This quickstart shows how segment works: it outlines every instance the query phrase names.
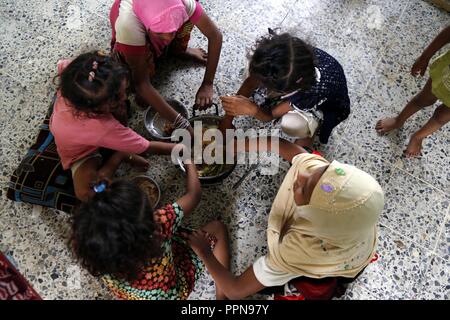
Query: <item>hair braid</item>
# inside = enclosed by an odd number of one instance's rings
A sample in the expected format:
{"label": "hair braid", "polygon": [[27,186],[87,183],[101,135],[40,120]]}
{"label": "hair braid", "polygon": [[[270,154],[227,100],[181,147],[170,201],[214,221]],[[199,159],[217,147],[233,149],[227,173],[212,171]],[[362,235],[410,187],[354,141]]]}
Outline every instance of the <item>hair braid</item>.
{"label": "hair braid", "polygon": [[314,70],[315,60],[313,52],[310,46],[300,39],[292,36],[287,33],[278,35],[271,35],[258,40],[250,58],[249,70],[250,74],[261,80],[261,81],[268,89],[283,92],[292,91],[298,89],[309,89],[315,80],[315,74]]}
{"label": "hair braid", "polygon": [[120,92],[123,80],[128,79],[129,75],[127,67],[104,56],[95,51],[80,55],[69,64],[63,71],[60,76],[60,83],[59,88],[63,97],[67,99],[74,108],[75,113],[89,116],[95,116],[109,112],[108,109],[104,109],[105,105],[114,105]]}

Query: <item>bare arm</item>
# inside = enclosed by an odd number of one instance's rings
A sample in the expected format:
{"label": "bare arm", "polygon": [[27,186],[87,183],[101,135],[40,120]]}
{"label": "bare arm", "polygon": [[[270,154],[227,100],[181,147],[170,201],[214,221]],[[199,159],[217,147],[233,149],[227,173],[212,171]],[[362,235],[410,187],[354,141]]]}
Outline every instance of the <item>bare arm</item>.
{"label": "bare arm", "polygon": [[101,166],[101,157],[95,157],[85,161],[82,165],[78,168],[73,176],[73,180],[74,190],[76,196],[81,202],[86,202],[96,194],[91,187],[92,182],[96,182],[98,179],[98,171]]}
{"label": "bare arm", "polygon": [[283,102],[278,105],[272,110],[267,112],[258,106],[247,97],[239,95],[235,96],[224,96],[220,97],[223,106],[225,110],[228,117],[228,124],[232,121],[233,117],[242,115],[246,115],[253,116],[259,120],[265,122],[271,121],[276,118],[279,118],[288,112],[292,110],[291,106],[290,106],[288,101]]}
{"label": "bare arm", "polygon": [[256,279],[252,265],[245,272],[238,276],[234,276],[231,272],[218,261],[211,250],[209,242],[206,240],[202,231],[197,230],[189,234],[185,234],[191,247],[194,251],[204,263],[207,269],[211,274],[217,286],[228,299],[241,299],[264,289],[264,286]]}
{"label": "bare arm", "polygon": [[173,148],[178,145],[174,143],[161,142],[157,141],[150,141],[149,147],[147,149],[142,155],[144,156],[155,155],[170,155],[173,149]]}
{"label": "bare arm", "polygon": [[98,177],[101,181],[103,179],[112,180],[114,175],[121,163],[128,160],[129,162],[131,159],[131,157],[136,157],[136,155],[132,153],[123,152],[119,151],[116,151],[99,170],[98,173]]}
{"label": "bare arm", "polygon": [[198,204],[200,202],[201,194],[201,187],[196,168],[194,164],[188,159],[185,163],[187,174],[186,183],[187,183],[186,187],[187,193],[179,199],[178,198],[177,202],[182,208],[186,218]]}
{"label": "bare arm", "polygon": [[273,121],[271,120],[275,119],[275,118],[272,113],[267,112],[261,108],[257,107],[256,113],[254,114],[255,118],[259,120],[259,121],[266,122]]}
{"label": "bare arm", "polygon": [[250,76],[245,79],[237,93],[237,95],[240,95],[248,98],[260,85],[260,81],[254,77]]}
{"label": "bare arm", "polygon": [[423,51],[422,56],[429,60],[430,60],[433,55],[442,48],[442,47],[450,42],[450,25],[449,25],[440,32],[433,41],[429,44],[427,48]]}
{"label": "bare arm", "polygon": [[[93,157],[84,162],[76,171],[74,177],[73,176],[75,193],[78,199],[84,202],[88,201],[95,193],[92,188],[92,183],[98,183],[105,180],[111,182],[115,173],[122,162],[126,161],[131,157],[137,157],[134,154],[126,152],[116,151],[109,158],[102,166],[101,157]],[[142,169],[148,169],[148,166],[147,166]]]}
{"label": "bare arm", "polygon": [[[263,152],[268,151],[277,153],[285,160],[291,163],[293,158],[297,155],[301,153],[307,153],[307,151],[300,146],[275,136],[274,139],[278,139],[278,148],[277,144],[273,144],[271,137],[254,138],[250,139],[246,138],[245,141],[239,140],[235,140],[234,145],[234,153],[245,152]],[[260,143],[260,139],[267,139],[266,143]]]}
{"label": "bare arm", "polygon": [[442,47],[450,42],[450,25],[441,31],[431,43],[427,47],[413,65],[410,73],[414,76],[421,75],[422,77],[425,73],[430,60],[434,54],[442,48]]}
{"label": "bare arm", "polygon": [[275,118],[279,118],[281,117],[290,111],[292,111],[293,110],[288,101],[286,101],[281,103],[274,108],[272,110],[272,116]]}
{"label": "bare arm", "polygon": [[274,119],[277,119],[281,117],[285,114],[290,111],[292,111],[292,107],[290,105],[288,101],[286,101],[281,103],[271,110],[271,113],[269,113],[260,108],[257,109],[257,113],[255,115],[256,118],[261,121],[266,122],[270,121]]}
{"label": "bare arm", "polygon": [[243,96],[222,96],[220,98],[225,111],[228,116],[233,117],[238,116],[242,116],[246,115],[256,117],[258,120],[266,122],[272,120],[273,118],[272,114],[267,113],[260,108],[248,98]]}
{"label": "bare arm", "polygon": [[199,20],[196,25],[199,29],[206,37],[208,40],[208,56],[206,68],[204,77],[203,84],[212,85],[214,80],[215,74],[220,56],[222,43],[222,34],[212,20],[203,12]]}
{"label": "bare arm", "polygon": [[239,276],[235,276],[216,259],[212,253],[205,255],[199,255],[200,258],[204,263],[207,269],[217,284],[228,299],[236,300],[241,299],[256,293],[265,288],[257,279],[254,273],[252,266],[248,267],[246,271]]}
{"label": "bare arm", "polygon": [[148,64],[145,59],[143,55],[125,55],[125,59],[131,70],[133,84],[136,91],[144,100],[148,105],[150,105],[166,119],[173,122],[177,116],[178,113],[172,108],[152,85],[151,85],[148,72],[149,68]]}
{"label": "bare arm", "polygon": [[[256,78],[250,76],[245,79],[238,91],[237,94],[247,98],[251,95],[253,91],[257,89],[260,83]],[[234,128],[233,125],[233,120],[235,116],[232,115],[227,113],[224,117],[219,126],[219,128],[224,134],[226,129],[230,129]]]}
{"label": "bare arm", "polygon": [[[177,202],[183,209],[185,216],[188,216],[193,209],[197,206],[200,200],[201,194],[201,187],[196,168],[194,164],[193,164],[190,159],[184,161],[186,169],[187,175],[187,182],[186,193],[184,196],[177,200]],[[155,154],[168,155],[172,153],[181,157],[186,150],[186,148],[183,144],[179,144],[160,142],[152,141],[149,147],[146,152],[146,154]]]}
{"label": "bare arm", "polygon": [[204,110],[212,104],[213,100],[213,83],[220,55],[222,43],[222,35],[218,28],[204,12],[203,12],[199,20],[196,25],[199,29],[208,39],[208,54],[206,62],[206,68],[204,78],[202,83],[196,94],[194,107]]}

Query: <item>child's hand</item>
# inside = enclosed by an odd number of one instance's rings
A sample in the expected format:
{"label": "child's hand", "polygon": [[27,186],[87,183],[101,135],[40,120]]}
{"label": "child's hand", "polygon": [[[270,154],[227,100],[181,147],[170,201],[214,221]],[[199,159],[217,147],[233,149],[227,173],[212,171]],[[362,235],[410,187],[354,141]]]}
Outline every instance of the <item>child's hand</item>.
{"label": "child's hand", "polygon": [[193,159],[188,158],[184,158],[186,159],[183,159],[183,163],[187,165],[192,165],[195,163],[191,160]]}
{"label": "child's hand", "polygon": [[425,58],[422,56],[420,56],[415,62],[412,67],[411,72],[411,74],[415,77],[417,77],[420,73],[420,76],[424,76],[426,70],[429,62],[429,59]]}
{"label": "child's hand", "polygon": [[208,237],[209,237],[208,233],[202,230],[196,230],[190,233],[183,233],[183,235],[187,240],[188,244],[190,245],[193,250],[200,258],[205,257],[212,253],[211,248],[211,246]]}
{"label": "child's hand", "polygon": [[197,107],[200,110],[204,110],[211,106],[212,102],[213,94],[213,86],[208,84],[202,84],[199,89],[196,95],[195,106],[193,107]]}
{"label": "child's hand", "polygon": [[132,165],[136,170],[144,172],[148,171],[150,164],[148,160],[136,154],[127,154],[123,161],[125,161]]}
{"label": "child's hand", "polygon": [[258,106],[251,101],[247,98],[243,96],[238,95],[236,96],[224,96],[220,97],[222,104],[227,115],[234,116],[247,115],[251,116],[255,116],[258,110]]}

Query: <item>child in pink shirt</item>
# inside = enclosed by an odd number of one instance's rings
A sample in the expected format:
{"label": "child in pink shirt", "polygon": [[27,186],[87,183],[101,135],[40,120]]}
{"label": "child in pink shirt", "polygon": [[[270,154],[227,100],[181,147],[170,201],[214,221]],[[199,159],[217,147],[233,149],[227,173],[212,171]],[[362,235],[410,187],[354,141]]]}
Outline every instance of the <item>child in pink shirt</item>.
{"label": "child in pink shirt", "polygon": [[[222,46],[222,35],[215,23],[210,19],[197,0],[115,0],[110,12],[110,20],[112,31],[111,49],[113,57],[129,66],[132,77],[131,86],[136,93],[135,100],[143,108],[150,106],[160,114],[165,119],[176,124],[180,114],[171,107],[154,87],[151,82],[155,75],[157,62],[160,57],[167,55],[172,55],[195,60],[206,65],[206,68],[202,83],[197,91],[195,98],[195,106],[204,109],[211,105],[213,96],[213,84]],[[191,32],[195,25],[208,40],[208,52],[200,48],[193,48],[187,47]],[[188,121],[185,119],[179,122],[181,126],[193,132]]]}
{"label": "child in pink shirt", "polygon": [[[175,145],[170,143],[151,142],[124,125],[127,121],[126,108],[126,89],[128,85],[128,70],[124,66],[97,52],[89,52],[81,55],[72,61],[62,60],[58,62],[58,72],[60,79],[59,89],[50,122],[50,130],[54,136],[57,149],[64,169],[71,169],[74,181],[75,193],[80,200],[84,201],[94,194],[90,185],[100,178],[111,178],[121,161],[127,161],[143,170],[148,170],[148,161],[137,154],[147,153],[168,154]],[[117,151],[104,164],[99,151],[100,147]]]}

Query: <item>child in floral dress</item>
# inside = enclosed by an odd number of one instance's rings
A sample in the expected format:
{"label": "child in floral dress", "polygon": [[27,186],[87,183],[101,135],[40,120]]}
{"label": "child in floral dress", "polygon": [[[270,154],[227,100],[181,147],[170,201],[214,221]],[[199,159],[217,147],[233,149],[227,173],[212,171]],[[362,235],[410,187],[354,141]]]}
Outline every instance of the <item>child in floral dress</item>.
{"label": "child in floral dress", "polygon": [[[190,230],[180,227],[182,221],[197,205],[200,199],[201,190],[195,166],[186,160],[187,173],[187,193],[176,201],[153,212],[149,199],[137,185],[128,181],[115,181],[103,191],[98,193],[88,202],[82,205],[74,219],[72,243],[76,254],[83,265],[93,274],[101,277],[104,282],[119,299],[148,299],[152,300],[171,299],[187,299],[204,268],[201,261],[185,241],[185,234]],[[213,253],[225,267],[229,269],[229,253],[226,227],[220,221],[212,221],[199,230],[209,242]],[[216,287],[217,299],[225,298],[220,289]]]}

